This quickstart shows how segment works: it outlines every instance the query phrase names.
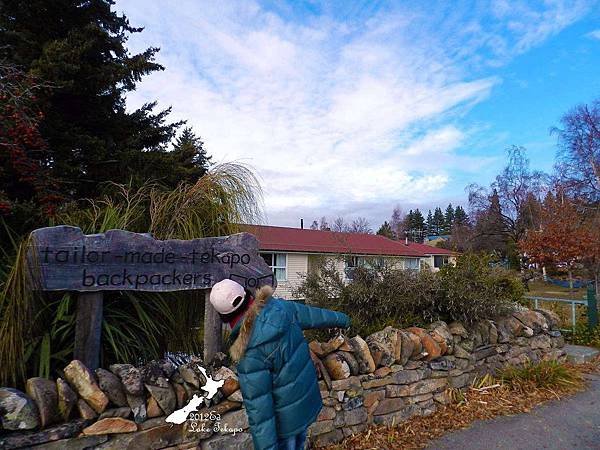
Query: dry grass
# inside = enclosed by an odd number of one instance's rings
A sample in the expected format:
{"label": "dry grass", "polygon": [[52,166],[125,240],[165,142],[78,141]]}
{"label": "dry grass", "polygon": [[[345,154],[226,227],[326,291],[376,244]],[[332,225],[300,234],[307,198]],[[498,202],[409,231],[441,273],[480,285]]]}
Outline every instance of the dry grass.
{"label": "dry grass", "polygon": [[511,415],[530,412],[532,408],[550,400],[560,399],[582,390],[584,386],[582,374],[599,370],[600,362],[575,367],[571,366],[561,366],[561,371],[566,374],[569,382],[561,383],[551,387],[537,387],[534,381],[525,379],[517,381],[503,382],[488,376],[478,380],[467,391],[449,390],[448,394],[454,401],[428,417],[416,417],[396,426],[373,426],[361,434],[349,437],[339,444],[326,447],[330,450],[374,450],[419,449],[425,448],[430,442],[451,431],[467,428],[476,420],[485,420],[504,415]]}

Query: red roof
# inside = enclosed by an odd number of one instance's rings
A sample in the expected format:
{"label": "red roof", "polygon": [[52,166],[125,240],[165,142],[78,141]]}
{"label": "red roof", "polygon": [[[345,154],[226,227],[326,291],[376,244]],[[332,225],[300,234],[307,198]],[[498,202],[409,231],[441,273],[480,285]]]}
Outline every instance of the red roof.
{"label": "red roof", "polygon": [[260,250],[314,253],[347,254],[423,257],[434,254],[453,254],[449,251],[421,244],[417,244],[410,242],[407,246],[404,242],[392,240],[383,236],[371,234],[349,233],[259,225],[244,225],[245,230],[253,234],[258,238]]}

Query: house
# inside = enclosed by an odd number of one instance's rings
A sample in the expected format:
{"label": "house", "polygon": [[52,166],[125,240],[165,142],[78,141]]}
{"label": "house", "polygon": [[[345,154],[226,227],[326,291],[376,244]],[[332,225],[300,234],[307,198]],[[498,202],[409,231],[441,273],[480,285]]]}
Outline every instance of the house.
{"label": "house", "polygon": [[277,294],[287,298],[293,298],[293,291],[301,282],[304,275],[318,267],[319,260],[323,257],[332,258],[346,279],[351,279],[353,268],[366,265],[385,264],[396,268],[412,270],[420,270],[427,267],[437,270],[445,264],[452,263],[455,257],[454,253],[448,250],[410,242],[395,241],[380,235],[336,232],[272,226],[252,225],[245,225],[244,230],[257,236],[261,255],[272,269],[278,281]]}

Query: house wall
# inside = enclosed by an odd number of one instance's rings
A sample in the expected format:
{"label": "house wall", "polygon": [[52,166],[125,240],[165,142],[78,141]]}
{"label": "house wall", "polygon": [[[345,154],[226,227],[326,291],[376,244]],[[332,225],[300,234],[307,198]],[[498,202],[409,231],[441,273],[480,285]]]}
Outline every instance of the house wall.
{"label": "house wall", "polygon": [[292,298],[292,290],[298,286],[302,280],[302,275],[306,275],[308,272],[308,254],[304,253],[287,253],[287,265],[286,269],[287,277],[287,281],[278,281],[278,285],[275,291],[275,296],[276,296],[288,299]]}

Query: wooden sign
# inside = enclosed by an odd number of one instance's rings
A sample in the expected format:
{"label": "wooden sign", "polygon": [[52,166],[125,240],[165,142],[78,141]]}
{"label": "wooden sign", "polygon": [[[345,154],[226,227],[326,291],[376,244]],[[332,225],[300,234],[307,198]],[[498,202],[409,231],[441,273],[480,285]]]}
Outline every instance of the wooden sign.
{"label": "wooden sign", "polygon": [[107,290],[126,290],[159,292],[210,288],[217,282],[227,278],[234,280],[251,290],[266,284],[275,286],[276,282],[272,271],[259,254],[257,238],[247,232],[224,237],[216,237],[188,240],[157,240],[148,234],[135,233],[121,230],[111,230],[103,234],[84,235],[80,228],[69,226],[58,226],[38,229],[32,233],[32,247],[28,256],[34,268],[39,269],[42,290],[96,291]]}

